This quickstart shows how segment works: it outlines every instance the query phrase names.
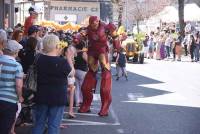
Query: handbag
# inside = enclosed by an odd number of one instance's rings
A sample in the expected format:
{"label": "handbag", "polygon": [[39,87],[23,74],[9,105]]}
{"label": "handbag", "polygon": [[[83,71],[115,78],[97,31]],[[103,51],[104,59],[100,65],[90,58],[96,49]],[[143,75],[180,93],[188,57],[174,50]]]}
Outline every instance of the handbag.
{"label": "handbag", "polygon": [[26,79],[25,77],[24,86],[23,84],[24,89],[34,91],[32,92],[36,92],[37,90],[37,62],[40,56],[40,54],[37,54],[35,57],[33,64],[29,66],[29,68],[27,72]]}

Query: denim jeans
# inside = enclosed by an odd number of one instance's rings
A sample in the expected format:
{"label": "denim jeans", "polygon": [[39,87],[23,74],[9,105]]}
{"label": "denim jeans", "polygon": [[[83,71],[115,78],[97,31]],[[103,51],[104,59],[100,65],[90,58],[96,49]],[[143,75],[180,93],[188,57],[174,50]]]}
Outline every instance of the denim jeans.
{"label": "denim jeans", "polygon": [[167,57],[170,57],[170,46],[166,46]]}
{"label": "denim jeans", "polygon": [[36,121],[35,121],[33,129],[33,134],[43,134],[44,132],[45,126],[47,123],[48,129],[48,134],[60,134],[60,126],[62,119],[64,111],[64,106],[56,106],[40,105],[36,105],[35,110]]}
{"label": "denim jeans", "polygon": [[87,72],[85,71],[81,71],[83,70],[76,69],[75,77],[76,79],[76,83],[75,81],[76,87],[75,94],[76,102],[77,104],[82,103],[83,99],[81,89],[82,84],[84,80],[85,76]]}
{"label": "denim jeans", "polygon": [[199,56],[200,58],[199,52],[200,48],[198,44],[198,47],[197,45],[194,51],[195,53],[195,61],[199,61]]}

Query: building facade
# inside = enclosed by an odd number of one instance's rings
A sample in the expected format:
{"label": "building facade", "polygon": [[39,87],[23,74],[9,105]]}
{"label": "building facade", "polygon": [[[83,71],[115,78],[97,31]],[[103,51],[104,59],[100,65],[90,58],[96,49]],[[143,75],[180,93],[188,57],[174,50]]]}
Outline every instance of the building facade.
{"label": "building facade", "polygon": [[25,20],[29,15],[28,10],[31,6],[36,8],[36,10],[39,14],[38,19],[38,21],[45,20],[49,20],[57,22],[61,24],[63,24],[67,22],[72,22],[78,24],[80,24],[91,15],[95,15],[100,17],[103,21],[113,21],[112,10],[112,4],[110,0],[30,0],[15,0],[15,8],[18,12],[15,13],[15,18],[14,20],[15,24],[19,23],[23,24]]}
{"label": "building facade", "polygon": [[14,25],[14,20],[13,22],[14,18],[14,11],[15,13],[14,6],[14,0],[0,0],[0,28],[4,28],[2,29],[6,28],[5,29]]}
{"label": "building facade", "polygon": [[100,17],[100,3],[98,2],[82,2],[64,1],[51,1],[47,3],[49,4],[48,5],[46,9],[45,7],[45,18],[46,20],[50,20],[55,21],[61,24],[63,24],[67,22],[72,22],[78,24],[82,23],[88,16],[95,15]]}

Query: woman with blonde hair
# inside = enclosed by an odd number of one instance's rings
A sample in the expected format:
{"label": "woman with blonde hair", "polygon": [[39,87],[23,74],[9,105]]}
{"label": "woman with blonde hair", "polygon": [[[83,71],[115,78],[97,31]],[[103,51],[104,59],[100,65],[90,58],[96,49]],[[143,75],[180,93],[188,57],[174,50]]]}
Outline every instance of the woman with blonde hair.
{"label": "woman with blonde hair", "polygon": [[35,94],[35,101],[36,105],[35,110],[35,117],[36,121],[34,122],[33,133],[34,134],[43,134],[46,123],[48,127],[48,133],[51,134],[60,134],[60,126],[64,111],[64,107],[66,103],[67,97],[67,78],[70,72],[71,72],[71,68],[68,62],[64,59],[60,57],[61,49],[59,43],[60,43],[59,38],[55,35],[48,35],[44,37],[43,42],[43,46],[44,54],[40,54],[40,55],[37,61],[37,90]]}

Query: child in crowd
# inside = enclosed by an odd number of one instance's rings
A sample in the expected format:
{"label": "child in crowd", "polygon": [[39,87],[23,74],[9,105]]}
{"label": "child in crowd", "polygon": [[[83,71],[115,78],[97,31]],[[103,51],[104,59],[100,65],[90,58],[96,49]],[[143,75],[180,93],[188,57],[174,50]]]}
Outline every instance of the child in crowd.
{"label": "child in crowd", "polygon": [[148,54],[148,58],[153,59],[154,53],[154,44],[153,37],[151,37],[149,43],[148,42],[149,49]]}
{"label": "child in crowd", "polygon": [[119,80],[120,76],[120,72],[122,72],[122,76],[126,76],[125,77],[128,82],[128,79],[126,69],[127,58],[126,57],[126,52],[124,48],[121,48],[120,52],[118,54],[116,59],[117,71],[117,79],[115,80]]}
{"label": "child in crowd", "polygon": [[74,62],[74,58],[76,54],[76,50],[74,46],[72,45],[67,46],[69,47],[64,48],[64,58],[67,59],[67,60],[70,65],[72,69],[72,70],[69,75],[68,78],[68,83],[69,99],[69,112],[68,117],[71,118],[75,118],[75,116],[73,110],[74,99],[75,89],[75,75]]}

